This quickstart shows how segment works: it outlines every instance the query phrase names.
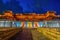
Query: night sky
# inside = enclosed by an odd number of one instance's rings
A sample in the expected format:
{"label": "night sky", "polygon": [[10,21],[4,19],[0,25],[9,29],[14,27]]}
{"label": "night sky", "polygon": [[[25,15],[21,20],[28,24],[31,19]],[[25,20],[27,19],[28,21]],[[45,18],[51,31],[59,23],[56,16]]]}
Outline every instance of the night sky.
{"label": "night sky", "polygon": [[6,10],[11,10],[15,13],[30,13],[34,12],[39,13],[45,13],[47,11],[56,11],[56,14],[60,14],[60,0],[0,0],[0,13],[1,13]]}

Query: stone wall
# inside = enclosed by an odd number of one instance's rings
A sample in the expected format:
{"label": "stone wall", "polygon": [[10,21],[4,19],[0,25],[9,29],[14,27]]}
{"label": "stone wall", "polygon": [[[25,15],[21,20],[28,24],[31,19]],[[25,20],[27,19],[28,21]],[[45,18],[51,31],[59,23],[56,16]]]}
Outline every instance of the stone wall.
{"label": "stone wall", "polygon": [[31,28],[44,27],[60,27],[60,21],[41,21],[37,22],[33,21],[35,22],[29,21],[23,21],[25,22],[19,21],[11,21],[5,20],[7,21],[2,20],[4,21],[0,21],[0,27],[20,27]]}

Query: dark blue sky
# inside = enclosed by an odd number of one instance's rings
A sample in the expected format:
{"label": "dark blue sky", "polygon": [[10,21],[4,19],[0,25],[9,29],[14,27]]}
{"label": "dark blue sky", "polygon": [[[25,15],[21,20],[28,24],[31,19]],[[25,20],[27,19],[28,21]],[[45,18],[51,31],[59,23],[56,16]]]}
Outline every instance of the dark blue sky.
{"label": "dark blue sky", "polygon": [[52,11],[52,10],[57,12],[58,15],[60,12],[60,0],[0,0],[0,12],[4,11],[5,10],[11,10],[15,13],[19,13],[22,12],[20,13],[25,12],[32,12],[41,13],[45,13],[47,11]]}

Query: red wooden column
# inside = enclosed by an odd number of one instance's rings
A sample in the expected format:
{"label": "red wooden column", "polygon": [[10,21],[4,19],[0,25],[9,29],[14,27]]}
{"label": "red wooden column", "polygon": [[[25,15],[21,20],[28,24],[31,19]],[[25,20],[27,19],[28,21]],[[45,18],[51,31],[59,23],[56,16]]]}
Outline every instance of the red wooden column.
{"label": "red wooden column", "polygon": [[38,28],[38,22],[34,22],[34,28]]}
{"label": "red wooden column", "polygon": [[22,23],[22,27],[23,29],[25,25],[23,21]]}

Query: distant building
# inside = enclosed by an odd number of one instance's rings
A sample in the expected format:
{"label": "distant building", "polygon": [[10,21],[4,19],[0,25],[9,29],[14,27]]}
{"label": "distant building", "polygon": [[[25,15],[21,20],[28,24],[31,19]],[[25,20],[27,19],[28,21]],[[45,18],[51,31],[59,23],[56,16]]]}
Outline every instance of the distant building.
{"label": "distant building", "polygon": [[15,14],[11,11],[7,10],[9,11],[5,11],[4,14],[5,15],[0,15],[0,20],[2,18],[8,20],[12,20],[25,21],[37,21],[50,20],[55,20],[60,18],[60,15],[55,15],[56,12],[54,11],[48,11],[47,13],[43,14],[29,13],[31,14],[25,13],[26,14],[19,13],[21,14]]}
{"label": "distant building", "polygon": [[60,16],[54,14],[57,12],[51,11],[46,12],[48,13],[42,14],[38,14],[34,13],[28,14],[13,14],[13,12],[11,11],[6,11],[5,10],[4,15],[0,15],[0,27],[19,27],[28,28],[32,28],[45,27],[60,27],[60,21],[56,19],[59,19],[60,17]]}

